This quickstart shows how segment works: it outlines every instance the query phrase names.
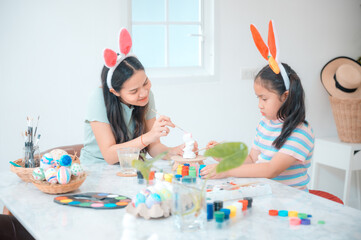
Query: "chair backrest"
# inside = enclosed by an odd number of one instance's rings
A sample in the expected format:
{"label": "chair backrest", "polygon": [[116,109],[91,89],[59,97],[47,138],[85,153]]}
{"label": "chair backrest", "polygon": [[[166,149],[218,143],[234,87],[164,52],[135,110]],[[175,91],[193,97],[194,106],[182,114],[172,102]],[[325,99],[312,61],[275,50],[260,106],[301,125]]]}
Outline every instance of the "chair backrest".
{"label": "chair backrest", "polygon": [[329,200],[334,201],[341,204],[344,204],[342,200],[336,196],[324,191],[316,190],[309,190],[309,193],[325,198]]}

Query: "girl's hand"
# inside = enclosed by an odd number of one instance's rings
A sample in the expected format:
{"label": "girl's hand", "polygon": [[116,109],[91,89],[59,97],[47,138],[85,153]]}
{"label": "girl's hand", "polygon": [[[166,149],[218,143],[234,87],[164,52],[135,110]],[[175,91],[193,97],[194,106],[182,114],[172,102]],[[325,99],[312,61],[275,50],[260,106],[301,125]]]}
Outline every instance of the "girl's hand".
{"label": "girl's hand", "polygon": [[169,129],[167,126],[174,128],[175,126],[171,121],[169,117],[165,116],[161,116],[157,119],[156,119],[150,131],[147,133],[151,142],[154,142],[160,139],[160,137],[166,136],[168,135],[170,130]]}
{"label": "girl's hand", "polygon": [[[206,147],[208,149],[212,148],[218,144],[218,142],[213,140],[209,142]],[[222,160],[221,158],[216,158],[212,157],[217,161],[218,161],[218,162]]]}
{"label": "girl's hand", "polygon": [[212,164],[208,165],[201,170],[201,174],[202,178],[203,179],[207,178],[212,179],[226,178],[228,177],[226,173],[227,172],[218,173],[217,175],[216,170],[216,168],[218,164],[217,162],[216,164]]}
{"label": "girl's hand", "polygon": [[209,142],[206,147],[208,149],[213,148],[216,144],[217,146],[218,142],[213,140]]}

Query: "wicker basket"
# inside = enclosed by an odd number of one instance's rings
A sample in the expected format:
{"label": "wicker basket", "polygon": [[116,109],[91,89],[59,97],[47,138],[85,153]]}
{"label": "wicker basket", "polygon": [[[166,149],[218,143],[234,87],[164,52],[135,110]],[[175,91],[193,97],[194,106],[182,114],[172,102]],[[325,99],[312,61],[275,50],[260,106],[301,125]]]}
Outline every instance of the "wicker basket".
{"label": "wicker basket", "polygon": [[345,142],[354,143],[361,143],[361,99],[339,99],[331,96],[329,97],[337,129],[338,135],[341,141]]}
{"label": "wicker basket", "polygon": [[[16,167],[12,165],[10,165],[10,170],[18,175],[19,178],[26,182],[32,182],[33,177],[32,176],[32,175],[34,168],[24,168],[24,163],[23,165],[22,159],[18,159],[13,162],[23,167]],[[75,155],[69,155],[72,157],[73,163],[80,163],[80,162],[79,158]]]}
{"label": "wicker basket", "polygon": [[32,180],[32,183],[40,190],[45,193],[52,194],[58,194],[67,193],[75,190],[79,188],[85,180],[87,176],[86,172],[82,175],[77,177],[75,176],[71,176],[71,181],[67,184],[61,184],[55,183],[57,184],[52,184],[46,181],[34,180]]}

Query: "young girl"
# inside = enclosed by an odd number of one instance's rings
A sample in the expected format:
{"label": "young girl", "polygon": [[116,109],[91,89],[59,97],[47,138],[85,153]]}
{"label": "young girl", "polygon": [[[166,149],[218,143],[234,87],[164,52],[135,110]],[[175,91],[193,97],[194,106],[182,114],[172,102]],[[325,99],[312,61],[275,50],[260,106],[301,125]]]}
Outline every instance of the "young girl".
{"label": "young girl", "polygon": [[[247,177],[270,178],[290,186],[303,190],[307,190],[307,185],[309,178],[307,172],[313,152],[314,142],[314,135],[312,129],[305,119],[304,91],[298,76],[288,65],[283,63],[283,66],[289,79],[289,88],[287,91],[286,86],[281,74],[275,74],[268,64],[256,75],[254,83],[254,91],[259,100],[258,106],[263,117],[256,130],[256,135],[250,152],[243,165],[239,167],[220,174],[215,174],[215,168],[217,164],[211,164],[202,169],[201,174],[204,177],[216,178],[237,177]],[[209,148],[217,143],[212,141],[208,145]]]}
{"label": "young girl", "polygon": [[[168,151],[167,159],[173,155],[182,155],[184,144],[173,148],[168,148],[160,142],[160,138],[169,134],[169,127],[175,127],[169,117],[161,116],[156,120],[154,111],[155,107],[154,99],[151,89],[151,83],[146,74],[143,66],[136,57],[128,54],[130,50],[131,44],[130,36],[126,29],[122,29],[120,35],[120,43],[121,55],[115,53],[114,66],[104,66],[101,75],[102,87],[95,90],[90,101],[85,122],[85,139],[84,148],[82,149],[80,159],[85,161],[90,158],[104,160],[110,164],[116,164],[118,160],[116,149],[122,147],[135,147],[141,149],[144,153],[146,149],[151,156],[155,156],[163,152]],[[106,65],[112,62],[105,50],[104,55]]]}

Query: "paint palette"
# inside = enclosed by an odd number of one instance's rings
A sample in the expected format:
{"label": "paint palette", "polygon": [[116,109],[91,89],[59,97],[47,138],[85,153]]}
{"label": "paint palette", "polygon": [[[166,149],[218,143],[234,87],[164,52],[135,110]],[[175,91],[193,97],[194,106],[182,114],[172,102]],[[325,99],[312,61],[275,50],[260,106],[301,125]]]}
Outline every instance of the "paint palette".
{"label": "paint palette", "polygon": [[59,196],[54,198],[54,202],[59,204],[77,207],[87,208],[100,209],[112,209],[123,208],[127,206],[131,201],[131,199],[125,196],[120,195],[116,194],[107,193],[91,192],[86,193],[82,193],[70,195]]}

